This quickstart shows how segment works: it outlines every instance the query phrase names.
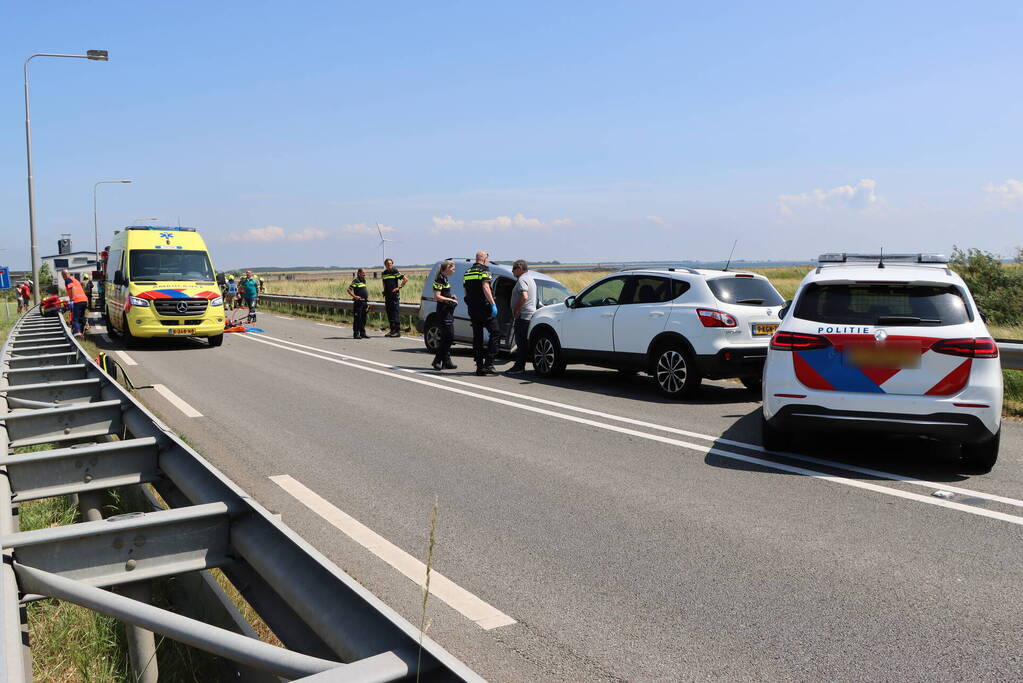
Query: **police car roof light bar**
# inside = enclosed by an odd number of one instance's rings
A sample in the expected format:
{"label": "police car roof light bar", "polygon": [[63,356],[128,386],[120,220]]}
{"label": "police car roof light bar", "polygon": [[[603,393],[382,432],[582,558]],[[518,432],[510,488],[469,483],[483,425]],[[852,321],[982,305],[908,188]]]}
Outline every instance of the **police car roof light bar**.
{"label": "police car roof light bar", "polygon": [[943,265],[948,263],[948,258],[941,254],[929,253],[862,254],[858,253],[826,253],[820,255],[817,260],[819,264],[842,263],[868,261],[880,263],[896,261],[926,264],[939,264]]}

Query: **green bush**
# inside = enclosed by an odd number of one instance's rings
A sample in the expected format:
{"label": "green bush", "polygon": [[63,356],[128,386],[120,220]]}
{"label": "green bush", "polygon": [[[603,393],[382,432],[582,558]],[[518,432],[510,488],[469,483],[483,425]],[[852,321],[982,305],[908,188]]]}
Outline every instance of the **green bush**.
{"label": "green bush", "polygon": [[973,248],[964,251],[955,246],[949,265],[964,279],[979,307],[990,323],[1001,325],[1011,325],[1023,322],[1023,272],[1015,268],[1006,267],[994,254]]}

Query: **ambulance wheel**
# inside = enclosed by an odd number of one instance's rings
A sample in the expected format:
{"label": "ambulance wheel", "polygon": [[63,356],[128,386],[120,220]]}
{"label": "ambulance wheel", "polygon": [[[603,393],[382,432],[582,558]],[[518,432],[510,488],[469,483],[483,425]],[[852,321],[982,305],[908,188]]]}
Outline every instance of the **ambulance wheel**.
{"label": "ambulance wheel", "polygon": [[223,333],[217,335],[213,335],[208,337],[209,347],[212,348],[218,347],[222,345],[224,337]]}
{"label": "ambulance wheel", "polygon": [[965,463],[973,473],[985,473],[990,472],[997,460],[1000,442],[1000,430],[984,441],[973,443],[962,443],[962,456]]}
{"label": "ambulance wheel", "polygon": [[125,347],[129,349],[137,348],[138,344],[138,338],[134,335],[132,333],[129,326],[127,315],[125,314],[122,319],[122,328],[120,336],[121,336]]}
{"label": "ambulance wheel", "polygon": [[791,449],[793,442],[793,434],[779,430],[771,425],[764,417],[762,412],[761,417],[761,441],[764,448],[769,451],[786,451]]}

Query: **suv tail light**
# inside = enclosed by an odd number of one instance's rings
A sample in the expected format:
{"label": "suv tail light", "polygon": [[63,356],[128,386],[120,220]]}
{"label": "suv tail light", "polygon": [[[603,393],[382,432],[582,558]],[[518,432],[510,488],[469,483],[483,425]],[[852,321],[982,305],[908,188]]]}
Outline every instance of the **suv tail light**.
{"label": "suv tail light", "polygon": [[700,321],[704,327],[714,327],[733,328],[737,326],[736,319],[731,315],[720,310],[698,308],[696,311]]}
{"label": "suv tail light", "polygon": [[818,335],[781,331],[778,331],[772,338],[770,346],[771,349],[783,351],[801,351],[821,349],[831,346],[831,342],[825,337]]}
{"label": "suv tail light", "polygon": [[998,345],[990,338],[962,338],[941,340],[932,345],[931,350],[939,353],[956,356],[972,358],[998,358]]}

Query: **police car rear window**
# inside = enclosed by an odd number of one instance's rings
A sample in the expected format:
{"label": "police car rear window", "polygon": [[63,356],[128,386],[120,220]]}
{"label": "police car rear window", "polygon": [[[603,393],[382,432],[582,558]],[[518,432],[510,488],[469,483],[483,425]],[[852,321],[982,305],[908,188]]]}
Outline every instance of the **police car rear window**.
{"label": "police car rear window", "polygon": [[731,276],[712,279],[706,281],[716,299],[723,303],[756,306],[779,306],[785,303],[783,299],[768,281],[760,278]]}
{"label": "police car rear window", "polygon": [[794,317],[815,322],[874,325],[902,325],[935,326],[963,324],[973,319],[960,291],[954,286],[893,284],[855,284],[810,284],[804,289],[797,302]]}

